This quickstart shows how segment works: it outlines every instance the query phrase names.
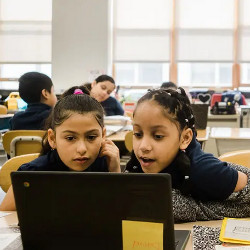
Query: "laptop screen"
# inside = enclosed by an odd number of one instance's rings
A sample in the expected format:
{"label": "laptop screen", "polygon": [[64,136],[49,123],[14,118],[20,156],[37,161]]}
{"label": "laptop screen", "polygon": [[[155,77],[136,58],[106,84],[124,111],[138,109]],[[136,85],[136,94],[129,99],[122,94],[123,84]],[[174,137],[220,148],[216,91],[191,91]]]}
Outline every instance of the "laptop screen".
{"label": "laptop screen", "polygon": [[66,249],[73,247],[84,249],[122,249],[122,220],[156,222],[164,223],[163,230],[163,239],[164,249],[174,249],[174,226],[172,209],[171,178],[168,174],[96,173],[64,172],[13,172],[11,175],[17,210],[23,244],[25,249]]}

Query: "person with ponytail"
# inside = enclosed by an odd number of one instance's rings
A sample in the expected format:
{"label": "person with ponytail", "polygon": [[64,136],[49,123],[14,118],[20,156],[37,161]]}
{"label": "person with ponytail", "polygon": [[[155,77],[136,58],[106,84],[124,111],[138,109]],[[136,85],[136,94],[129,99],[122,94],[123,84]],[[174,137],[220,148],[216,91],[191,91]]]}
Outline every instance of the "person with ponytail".
{"label": "person with ponytail", "polygon": [[[47,121],[47,131],[43,139],[43,148],[39,157],[32,161],[21,166],[17,171],[59,171],[114,172],[120,172],[120,163],[119,150],[113,142],[105,137],[106,131],[104,127],[104,112],[100,103],[89,95],[89,91],[84,87],[75,86],[66,91],[62,96],[53,109]],[[15,210],[15,205],[12,187],[10,187],[0,207],[0,210]]]}
{"label": "person with ponytail", "polygon": [[[221,161],[212,155],[202,151],[199,143],[196,139],[195,121],[189,100],[183,88],[178,88],[177,90],[160,88],[162,89],[149,90],[144,96],[139,99],[138,103],[133,115],[133,150],[131,158],[126,167],[125,172],[142,173],[166,173],[170,174],[172,178],[173,198],[174,213],[176,221],[186,221],[216,219],[222,219],[223,216],[228,216],[243,217],[250,216],[250,205],[249,182],[250,172],[248,168]],[[235,206],[235,202],[243,204],[240,211],[238,210],[239,206]],[[243,209],[244,203],[248,203],[248,209]]]}

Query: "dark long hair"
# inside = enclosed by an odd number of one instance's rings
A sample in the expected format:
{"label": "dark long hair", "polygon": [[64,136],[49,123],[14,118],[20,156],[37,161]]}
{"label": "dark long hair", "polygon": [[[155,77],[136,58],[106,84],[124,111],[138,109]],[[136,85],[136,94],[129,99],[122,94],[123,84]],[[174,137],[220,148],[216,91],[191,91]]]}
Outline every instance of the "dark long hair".
{"label": "dark long hair", "polygon": [[111,76],[105,75],[101,75],[99,76],[95,79],[96,83],[107,81],[108,81],[114,84],[115,86],[115,81],[114,80]]}

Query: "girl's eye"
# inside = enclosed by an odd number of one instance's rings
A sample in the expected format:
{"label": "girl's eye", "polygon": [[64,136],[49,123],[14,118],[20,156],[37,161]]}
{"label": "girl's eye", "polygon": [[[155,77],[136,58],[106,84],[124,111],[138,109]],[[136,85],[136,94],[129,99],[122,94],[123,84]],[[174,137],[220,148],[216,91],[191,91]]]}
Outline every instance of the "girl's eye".
{"label": "girl's eye", "polygon": [[158,134],[154,135],[154,138],[157,140],[163,139],[165,137],[162,135],[156,135]]}
{"label": "girl's eye", "polygon": [[105,90],[106,88],[106,86],[104,85],[102,85],[102,89]]}
{"label": "girl's eye", "polygon": [[66,140],[71,141],[75,139],[73,136],[68,136],[67,135]]}
{"label": "girl's eye", "polygon": [[97,135],[88,135],[87,137],[88,141],[94,141],[97,137]]}
{"label": "girl's eye", "polygon": [[133,135],[137,138],[141,138],[142,137],[142,133],[138,132],[134,132]]}

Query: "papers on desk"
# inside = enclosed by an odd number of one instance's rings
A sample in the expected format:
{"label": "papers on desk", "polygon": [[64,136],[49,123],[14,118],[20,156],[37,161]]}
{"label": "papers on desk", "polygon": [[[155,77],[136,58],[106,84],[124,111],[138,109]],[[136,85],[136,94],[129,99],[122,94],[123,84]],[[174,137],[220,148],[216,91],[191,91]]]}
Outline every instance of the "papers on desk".
{"label": "papers on desk", "polygon": [[104,124],[107,125],[120,125],[125,126],[129,120],[130,121],[132,120],[129,117],[117,115],[115,116],[105,116],[104,119]]}
{"label": "papers on desk", "polygon": [[12,227],[0,228],[0,250],[14,250],[24,249],[22,248],[22,244],[19,227],[15,226],[10,226]]}
{"label": "papers on desk", "polygon": [[12,213],[1,212],[0,210],[0,218],[8,215]]}
{"label": "papers on desk", "polygon": [[228,218],[224,218],[222,224],[220,236],[220,240],[223,242],[235,243],[242,244],[246,244],[250,245],[250,220],[242,219]]}
{"label": "papers on desk", "polygon": [[107,125],[105,126],[106,130],[106,136],[109,136],[113,134],[122,130],[123,130],[123,127],[125,126],[115,125]]}
{"label": "papers on desk", "polygon": [[118,116],[105,116],[104,118],[104,122],[106,130],[106,136],[109,136],[117,132],[124,130],[132,130],[132,125],[128,124],[129,120],[130,121],[132,120],[128,117],[122,116],[116,115]]}
{"label": "papers on desk", "polygon": [[243,245],[239,246],[234,246],[236,245],[232,246],[229,246],[228,244],[224,246],[220,245],[215,246],[215,250],[250,250],[250,246],[241,246]]}
{"label": "papers on desk", "polygon": [[7,250],[16,249],[18,248],[13,248],[11,247],[12,243],[16,241],[16,239],[17,241],[19,236],[20,238],[20,233],[13,233],[11,234],[0,234],[0,250]]}

